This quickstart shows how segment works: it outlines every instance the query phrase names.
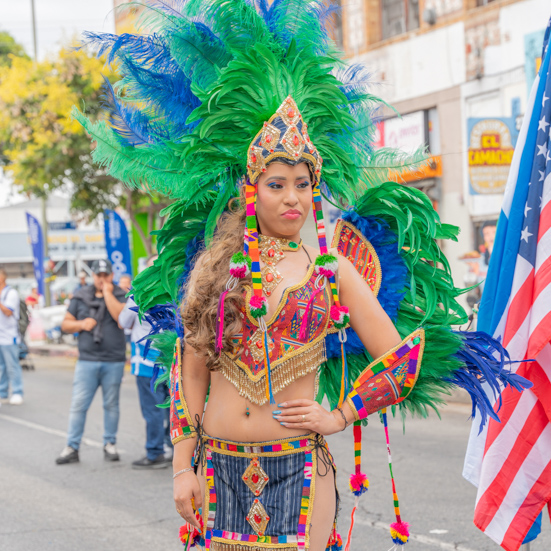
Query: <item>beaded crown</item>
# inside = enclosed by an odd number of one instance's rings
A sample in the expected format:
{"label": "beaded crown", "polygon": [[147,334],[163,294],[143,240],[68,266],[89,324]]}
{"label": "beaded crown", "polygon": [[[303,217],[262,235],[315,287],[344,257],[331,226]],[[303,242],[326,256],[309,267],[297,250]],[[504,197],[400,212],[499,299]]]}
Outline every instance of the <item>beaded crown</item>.
{"label": "beaded crown", "polygon": [[247,172],[250,182],[254,183],[262,172],[265,172],[268,164],[275,159],[284,157],[294,161],[304,161],[310,164],[315,179],[318,184],[321,178],[321,170],[323,161],[317,149],[312,142],[308,133],[308,126],[304,120],[293,98],[289,95],[269,120],[264,123],[263,127],[254,138],[248,151],[247,166]]}

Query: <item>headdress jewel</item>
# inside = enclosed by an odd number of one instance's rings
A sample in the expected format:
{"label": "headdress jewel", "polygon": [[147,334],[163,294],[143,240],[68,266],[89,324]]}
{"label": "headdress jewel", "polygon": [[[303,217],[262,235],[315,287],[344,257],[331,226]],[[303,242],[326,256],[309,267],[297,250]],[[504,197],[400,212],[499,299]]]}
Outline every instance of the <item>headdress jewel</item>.
{"label": "headdress jewel", "polygon": [[310,164],[315,181],[319,184],[321,176],[321,169],[323,161],[316,148],[310,139],[307,130],[308,126],[303,119],[293,98],[289,95],[268,121],[264,123],[263,127],[254,138],[249,148],[247,162],[247,173],[249,181],[254,184],[263,171],[264,173],[268,164],[276,158],[285,158],[295,161],[304,161]]}

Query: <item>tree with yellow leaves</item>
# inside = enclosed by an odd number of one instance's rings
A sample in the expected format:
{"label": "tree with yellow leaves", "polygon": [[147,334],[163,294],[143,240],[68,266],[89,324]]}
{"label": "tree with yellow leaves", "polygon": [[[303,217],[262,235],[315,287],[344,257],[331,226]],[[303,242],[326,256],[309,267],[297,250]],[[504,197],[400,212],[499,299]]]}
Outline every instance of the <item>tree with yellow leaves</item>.
{"label": "tree with yellow leaves", "polygon": [[[72,47],[63,48],[56,57],[42,62],[34,62],[12,46],[11,53],[4,55],[4,63],[0,62],[0,163],[24,192],[35,197],[46,197],[54,190],[61,189],[71,194],[71,208],[91,221],[106,208],[113,209],[120,205],[126,208],[148,255],[153,252],[153,241],[147,230],[153,229],[160,210],[166,205],[154,197],[147,197],[140,191],[127,191],[102,168],[94,164],[91,157],[92,147],[90,140],[83,128],[71,115],[71,108],[76,105],[94,120],[106,116],[107,111],[102,109],[105,82],[102,73],[105,69],[102,61],[88,54],[85,50]],[[137,217],[141,214],[146,218],[140,226]]]}
{"label": "tree with yellow leaves", "polygon": [[0,148],[4,162],[16,185],[29,194],[39,197],[47,196],[53,190],[63,188],[72,194],[72,207],[81,207],[92,219],[105,208],[117,207],[116,181],[92,163],[90,142],[80,124],[70,116],[73,105],[80,105],[92,117],[97,116],[100,110],[103,80],[101,76],[102,62],[90,56],[83,50],[63,48],[56,58],[37,63],[26,57],[11,55],[11,63],[0,67]]}

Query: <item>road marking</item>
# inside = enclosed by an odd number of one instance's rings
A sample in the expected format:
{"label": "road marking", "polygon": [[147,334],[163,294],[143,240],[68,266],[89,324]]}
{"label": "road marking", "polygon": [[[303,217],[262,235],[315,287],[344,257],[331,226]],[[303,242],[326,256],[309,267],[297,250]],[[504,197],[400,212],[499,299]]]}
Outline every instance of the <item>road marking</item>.
{"label": "road marking", "polygon": [[[68,433],[32,422],[24,420],[4,414],[0,414],[0,419],[6,420],[23,426],[61,437],[66,439]],[[103,448],[103,443],[90,439],[86,438],[82,438],[82,443],[92,447],[99,448]],[[124,450],[118,449],[119,453],[124,453]]]}
{"label": "road marking", "polygon": [[432,529],[434,530],[430,530],[429,533],[434,534],[445,534],[449,532],[448,530],[438,529]]}
{"label": "road marking", "polygon": [[[442,542],[436,539],[422,535],[412,534],[409,537],[410,540],[417,541],[426,545],[430,545],[446,551],[477,551],[457,544]],[[381,530],[390,531],[390,527],[389,525],[379,521],[371,521],[367,519],[358,519],[355,523],[366,525]]]}

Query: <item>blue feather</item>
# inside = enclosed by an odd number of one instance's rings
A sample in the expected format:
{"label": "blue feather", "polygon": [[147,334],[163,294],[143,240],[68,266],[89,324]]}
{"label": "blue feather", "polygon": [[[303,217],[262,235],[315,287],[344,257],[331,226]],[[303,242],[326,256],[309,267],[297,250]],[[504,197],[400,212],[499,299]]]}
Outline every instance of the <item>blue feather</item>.
{"label": "blue feather", "polygon": [[161,368],[156,364],[155,364],[153,369],[153,373],[150,382],[150,389],[152,393],[155,393],[155,384],[161,370]]}
{"label": "blue feather", "polygon": [[499,422],[499,418],[482,384],[487,383],[491,392],[498,402],[497,411],[498,413],[502,403],[500,391],[502,387],[510,386],[519,392],[532,387],[532,383],[526,379],[512,372],[508,366],[512,363],[509,354],[500,342],[484,332],[453,332],[461,337],[463,342],[461,347],[454,356],[465,365],[461,368],[455,371],[452,377],[445,379],[449,382],[468,391],[472,401],[472,416],[478,410],[481,417],[479,432],[481,432],[489,416]]}
{"label": "blue feather", "polygon": [[174,72],[178,67],[171,55],[170,50],[165,40],[157,34],[147,35],[139,35],[126,33],[119,35],[107,33],[95,33],[87,31],[83,33],[83,45],[88,46],[93,48],[97,57],[101,57],[107,53],[107,63],[112,64],[119,56],[123,62],[125,57],[130,57],[134,59],[139,59],[142,64],[146,67],[153,67],[160,72]]}
{"label": "blue feather", "polygon": [[187,244],[185,253],[186,257],[182,272],[178,279],[177,285],[178,285],[179,292],[178,296],[179,300],[183,300],[183,294],[184,288],[195,265],[195,263],[200,253],[205,249],[204,238],[205,232],[201,231]]}
{"label": "blue feather", "polygon": [[[282,45],[287,48],[293,39],[299,48],[312,47],[317,54],[325,54],[328,49],[330,25],[328,19],[341,9],[334,0],[327,2],[320,0],[312,0],[308,2],[301,0],[274,0],[267,12],[264,6],[265,2],[258,2],[259,10],[270,30]],[[316,30],[321,42],[314,44],[311,38],[310,27],[314,20],[316,24]]]}
{"label": "blue feather", "polygon": [[152,342],[152,337],[166,331],[174,333],[179,337],[183,339],[183,333],[180,315],[179,308],[176,304],[166,303],[168,304],[157,305],[146,312],[143,317],[151,326],[150,333],[140,340],[147,340],[144,349],[144,356],[146,356]]}
{"label": "blue feather", "polygon": [[369,88],[373,86],[372,74],[364,64],[355,63],[350,65],[345,68],[338,68],[333,71],[334,76],[342,83],[339,88],[346,96],[349,101],[355,101],[362,96],[367,93]]}
{"label": "blue feather", "polygon": [[[94,47],[98,56],[108,54],[107,61],[111,63],[118,59],[120,69],[125,75],[122,83],[126,97],[138,98],[143,116],[149,118],[148,133],[159,139],[177,141],[183,135],[195,127],[199,122],[187,126],[186,121],[190,114],[200,103],[191,90],[191,82],[183,73],[172,57],[166,42],[159,35],[141,36],[127,34],[121,35],[85,33],[85,44]],[[140,143],[137,138],[134,143]],[[144,141],[146,136],[141,136]],[[136,59],[140,60],[138,65]]]}
{"label": "blue feather", "polygon": [[[356,226],[359,230],[373,246],[379,258],[381,266],[384,267],[382,273],[382,283],[377,297],[382,307],[390,318],[394,321],[397,319],[399,307],[409,285],[407,267],[398,250],[397,237],[385,221],[372,216],[362,217],[353,211],[348,211],[341,217]],[[351,327],[346,330],[347,336],[346,349],[348,354],[360,354],[365,352],[365,348],[356,333]],[[340,344],[337,334],[329,334],[325,340],[328,358],[340,357],[341,353]]]}
{"label": "blue feather", "polygon": [[192,124],[186,124],[187,120],[192,111],[201,103],[191,90],[191,82],[178,67],[175,74],[164,74],[151,70],[145,69],[136,64],[133,60],[127,59],[125,65],[127,73],[124,79],[125,88],[129,95],[139,98],[147,104],[145,108],[158,116],[163,115],[163,119],[157,123],[163,128],[170,140],[176,141],[196,127],[199,121]]}
{"label": "blue feather", "polygon": [[[97,56],[108,54],[108,64],[118,60],[118,70],[125,76],[120,84],[124,87],[125,95],[138,100],[142,107],[142,112],[156,123],[152,123],[152,133],[164,132],[166,140],[177,141],[184,135],[196,127],[199,121],[189,125],[186,122],[190,114],[201,103],[191,90],[191,81],[184,73],[174,58],[165,38],[157,34],[146,36],[128,34],[118,35],[91,33],[85,33],[84,43],[95,48]],[[218,49],[224,47],[205,24],[193,22],[188,28],[199,34],[205,42],[215,44]]]}
{"label": "blue feather", "polygon": [[[263,18],[268,25],[269,23],[270,12],[271,6],[268,0],[258,0],[255,2],[251,0],[253,4],[256,8],[259,13]],[[272,3],[275,3],[276,0]]]}
{"label": "blue feather", "polygon": [[362,217],[353,211],[348,211],[341,218],[353,224],[366,238],[373,246],[379,258],[382,269],[382,281],[377,297],[382,307],[390,318],[394,321],[397,319],[400,304],[405,295],[409,285],[408,276],[408,268],[400,253],[398,246],[398,238],[383,219],[372,216]]}
{"label": "blue feather", "polygon": [[110,114],[110,124],[124,146],[134,146],[148,144],[157,141],[156,137],[152,134],[148,118],[141,111],[130,108],[117,99],[113,89],[108,79],[104,77],[105,81],[104,92],[104,109],[108,110]]}
{"label": "blue feather", "polygon": [[158,10],[169,15],[179,18],[182,17],[182,12],[185,5],[189,0],[145,0],[144,4],[146,8],[154,10]]}

